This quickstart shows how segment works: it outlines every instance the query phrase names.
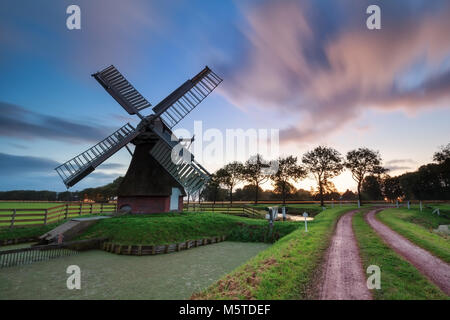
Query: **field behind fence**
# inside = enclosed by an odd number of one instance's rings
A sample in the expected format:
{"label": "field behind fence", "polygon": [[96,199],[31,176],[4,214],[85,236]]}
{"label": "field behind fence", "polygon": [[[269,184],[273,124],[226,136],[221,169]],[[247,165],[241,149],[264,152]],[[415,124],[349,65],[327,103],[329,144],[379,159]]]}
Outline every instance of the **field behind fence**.
{"label": "field behind fence", "polygon": [[116,203],[97,203],[75,202],[57,204],[59,203],[20,202],[0,202],[0,227],[7,227],[11,228],[25,226],[39,226],[57,222],[66,219],[89,215],[94,215],[111,214],[116,212]]}

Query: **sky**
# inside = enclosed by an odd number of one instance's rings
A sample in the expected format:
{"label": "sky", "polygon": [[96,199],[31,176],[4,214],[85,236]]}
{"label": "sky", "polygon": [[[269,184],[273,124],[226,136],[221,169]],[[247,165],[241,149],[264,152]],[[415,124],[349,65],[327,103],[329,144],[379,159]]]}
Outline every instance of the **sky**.
{"label": "sky", "polygon": [[[0,190],[28,189],[64,191],[65,187],[53,168],[86,150],[127,122],[136,125],[139,118],[127,114],[90,75],[113,63],[153,106],[207,65],[223,78],[221,85],[177,126],[193,132],[194,121],[202,121],[203,129],[216,129],[224,133],[231,129],[279,130],[279,154],[300,156],[319,145],[334,147],[343,155],[350,150],[363,146],[379,151],[392,176],[413,170],[432,161],[432,154],[450,141],[450,2],[445,0],[407,0],[385,1],[369,0],[252,1],[246,0],[227,1],[175,0],[171,1],[105,0],[87,1],[43,0],[37,1],[5,0],[0,2]],[[76,190],[106,184],[126,172],[130,159],[129,153],[124,148],[71,189]],[[370,30],[366,27],[367,7],[376,3],[381,9],[381,30]],[[66,26],[67,6],[77,4],[81,10],[81,30],[69,30]],[[338,191],[355,190],[355,183],[347,171],[333,180]],[[202,163],[212,173],[226,162],[222,156]],[[295,185],[309,190],[314,184],[312,179],[307,179]],[[243,155],[236,154],[236,160],[244,160]],[[151,114],[150,107],[144,114]]]}

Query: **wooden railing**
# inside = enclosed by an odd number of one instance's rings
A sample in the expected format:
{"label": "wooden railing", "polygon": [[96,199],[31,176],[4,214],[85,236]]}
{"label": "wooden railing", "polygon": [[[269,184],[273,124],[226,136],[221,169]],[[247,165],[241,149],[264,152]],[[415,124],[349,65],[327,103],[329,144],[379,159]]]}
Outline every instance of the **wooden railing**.
{"label": "wooden railing", "polygon": [[29,264],[34,262],[47,260],[62,257],[79,253],[81,251],[92,249],[100,249],[104,241],[108,240],[105,238],[100,238],[96,239],[89,239],[63,243],[58,244],[42,245],[25,248],[13,249],[0,251],[0,268],[9,267],[18,265]]}
{"label": "wooden railing", "polygon": [[264,218],[265,214],[265,210],[260,210],[249,205],[245,204],[238,204],[216,203],[217,204],[211,203],[191,203],[189,204],[184,204],[183,209],[184,211],[203,212],[216,212],[229,214],[236,215],[241,215],[249,217],[258,218]]}
{"label": "wooden railing", "polygon": [[67,203],[48,208],[24,209],[0,209],[0,227],[7,227],[12,228],[20,226],[35,226],[44,225],[66,219],[84,215],[111,214],[116,212],[117,208],[116,203],[91,203],[80,202],[76,203]]}

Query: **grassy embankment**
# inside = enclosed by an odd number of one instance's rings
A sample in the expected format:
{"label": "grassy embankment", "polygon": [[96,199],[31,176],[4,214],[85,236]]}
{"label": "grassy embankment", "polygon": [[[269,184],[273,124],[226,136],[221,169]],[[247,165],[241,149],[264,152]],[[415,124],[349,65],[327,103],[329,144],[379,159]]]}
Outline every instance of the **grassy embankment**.
{"label": "grassy embankment", "polygon": [[422,213],[417,209],[410,209],[410,210],[402,208],[398,209],[397,208],[385,210],[377,214],[377,218],[392,229],[419,246],[448,263],[450,263],[450,237],[442,234],[436,233],[432,231],[442,224],[450,224],[450,209],[448,212],[446,206],[442,207],[441,215],[433,214],[431,209],[425,209]]}
{"label": "grassy embankment", "polygon": [[61,221],[59,222],[46,225],[29,227],[16,227],[11,229],[9,228],[0,228],[0,243],[2,239],[3,240],[10,239],[33,238],[42,235],[56,227],[65,221]]}
{"label": "grassy embankment", "polygon": [[84,239],[102,237],[106,237],[116,243],[125,245],[132,244],[144,244],[148,245],[157,244],[165,244],[208,237],[225,235],[227,239],[233,241],[256,242],[271,242],[280,238],[292,232],[299,226],[299,222],[275,222],[273,231],[270,237],[268,233],[268,223],[266,220],[245,218],[231,215],[209,212],[204,212],[198,213],[188,212],[186,213],[172,213],[144,215],[136,215],[117,217],[102,220],[87,229],[80,239]]}
{"label": "grassy embankment", "polygon": [[293,232],[282,238],[269,248],[263,251],[243,265],[224,277],[202,292],[194,294],[192,298],[197,299],[302,299],[315,297],[310,288],[328,245],[338,218],[344,213],[354,208],[346,208],[339,208],[329,209],[317,215],[315,220],[308,223],[309,232],[305,232],[303,223]]}
{"label": "grassy embankment", "polygon": [[440,289],[430,282],[412,265],[401,257],[383,242],[380,238],[365,221],[362,212],[355,214],[353,221],[353,228],[357,239],[364,270],[371,265],[376,265],[380,267],[381,271],[381,289],[372,291],[374,299],[385,300],[433,299],[446,299],[448,298]]}

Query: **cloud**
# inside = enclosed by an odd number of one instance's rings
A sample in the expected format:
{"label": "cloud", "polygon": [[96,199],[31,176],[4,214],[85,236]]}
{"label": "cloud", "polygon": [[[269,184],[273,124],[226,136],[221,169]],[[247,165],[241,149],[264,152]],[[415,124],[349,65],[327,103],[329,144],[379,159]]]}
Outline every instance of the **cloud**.
{"label": "cloud", "polygon": [[37,157],[26,156],[22,156],[0,153],[0,175],[5,176],[21,176],[33,174],[43,174],[50,175],[54,173],[54,168],[59,165],[56,161],[50,159]]}
{"label": "cloud", "polygon": [[404,163],[415,164],[416,162],[414,160],[410,159],[394,159],[392,160],[387,161],[386,160],[385,165],[388,165],[401,164]]}
{"label": "cloud", "polygon": [[387,169],[390,171],[405,171],[410,170],[413,168],[406,166],[398,166],[393,165],[389,166],[386,166],[386,170]]}
{"label": "cloud", "polygon": [[[14,155],[10,154],[0,153],[0,176],[4,179],[0,179],[0,190],[19,190],[42,189],[62,191],[65,189],[64,185],[54,169],[60,164],[53,160],[41,157],[25,156]],[[115,173],[106,173],[101,171],[95,171],[75,186],[76,190],[81,190],[85,188],[99,186],[107,184],[111,182],[121,174]],[[103,169],[108,168],[120,168],[124,166],[116,163],[108,163],[102,165]]]}
{"label": "cloud", "polygon": [[103,139],[114,131],[114,129],[100,125],[91,125],[83,124],[57,117],[45,115],[28,110],[16,105],[0,102],[0,136],[20,138],[25,140],[42,139],[56,140],[74,142],[97,142]]}
{"label": "cloud", "polygon": [[382,29],[374,31],[365,27],[365,10],[371,1],[319,1],[302,2],[286,1],[267,1],[255,5],[241,8],[248,24],[242,27],[244,50],[242,60],[228,64],[222,64],[219,70],[226,80],[221,91],[233,104],[246,109],[257,107],[278,110],[281,114],[298,120],[298,124],[280,131],[280,141],[311,141],[349,127],[369,108],[390,111],[399,109],[409,113],[427,109],[450,106],[450,38],[447,33],[450,28],[450,4],[445,1],[426,2],[422,1],[384,1],[380,3],[382,10]]}
{"label": "cloud", "polygon": [[103,163],[97,168],[102,169],[122,169],[126,166],[124,164],[116,163]]}

